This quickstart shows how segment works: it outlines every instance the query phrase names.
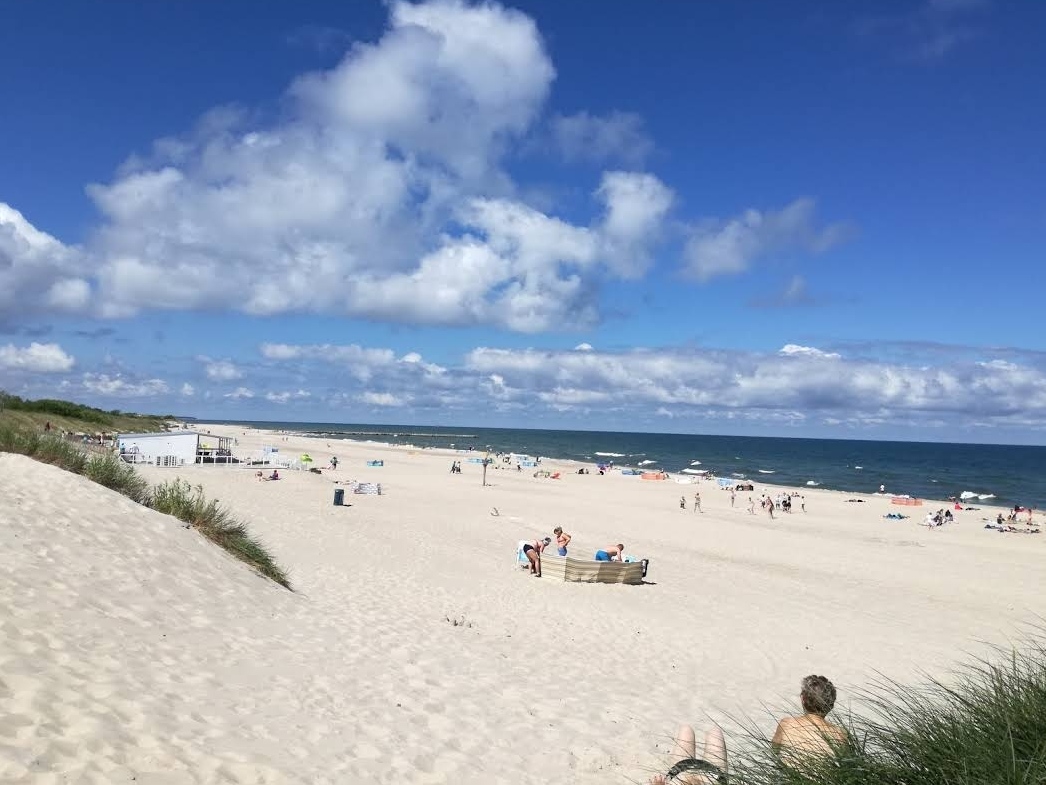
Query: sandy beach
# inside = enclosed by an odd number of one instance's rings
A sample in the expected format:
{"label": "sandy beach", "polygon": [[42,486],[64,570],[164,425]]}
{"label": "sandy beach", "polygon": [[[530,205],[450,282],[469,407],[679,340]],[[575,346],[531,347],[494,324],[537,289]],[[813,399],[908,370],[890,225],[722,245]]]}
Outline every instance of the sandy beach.
{"label": "sandy beach", "polygon": [[[480,466],[463,461],[461,475],[448,472],[458,453],[313,438],[204,424],[196,429],[237,438],[236,454],[247,458],[274,444],[286,458],[307,452],[321,469],[336,454],[337,471],[283,471],[280,482],[259,482],[253,469],[213,466],[141,470],[152,483],[182,477],[243,518],[289,573],[294,593],[262,578],[183,525],[63,471],[17,456],[0,454],[5,499],[0,509],[0,585],[7,600],[0,611],[0,781],[54,783],[601,783],[645,781],[661,765],[677,724],[722,722],[733,747],[739,717],[770,733],[778,712],[794,709],[799,680],[808,673],[829,675],[840,691],[839,711],[878,674],[914,681],[922,671],[940,677],[971,655],[1018,638],[1041,611],[1045,538],[983,529],[994,508],[956,512],[957,523],[931,529],[917,525],[932,504],[906,511],[882,497],[805,490],[806,513],[749,515],[745,492],[731,509],[729,495],[708,481],[688,485],[609,474],[576,475],[577,464],[542,462],[561,479],[534,478],[531,471],[490,470],[483,488]],[[650,561],[648,582],[641,586],[575,584],[531,577],[514,563],[517,541],[549,535],[556,525],[572,534],[571,555],[586,558],[612,542]],[[382,483],[383,495],[346,495],[347,506],[332,505],[334,490],[351,480]],[[692,511],[693,491],[701,491],[703,513]],[[884,513],[911,513],[909,520],[885,520]],[[753,496],[776,490],[759,482]]]}

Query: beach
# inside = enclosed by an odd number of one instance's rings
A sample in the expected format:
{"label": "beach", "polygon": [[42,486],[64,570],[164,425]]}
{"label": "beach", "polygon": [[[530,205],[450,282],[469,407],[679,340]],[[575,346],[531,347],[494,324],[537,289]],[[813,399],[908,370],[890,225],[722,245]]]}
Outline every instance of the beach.
{"label": "beach", "polygon": [[[680,722],[724,724],[730,749],[744,720],[768,734],[782,711],[796,711],[800,678],[818,672],[836,682],[841,712],[879,675],[914,682],[924,673],[944,678],[964,660],[1027,633],[1041,607],[1043,536],[984,530],[999,510],[955,511],[956,523],[934,528],[917,525],[937,503],[906,509],[881,496],[805,490],[805,512],[749,515],[747,499],[779,490],[761,482],[735,499],[711,482],[649,481],[615,472],[578,475],[576,462],[541,461],[559,480],[533,476],[534,470],[488,469],[485,487],[477,454],[279,434],[239,426],[195,424],[196,430],[236,438],[235,455],[258,456],[266,444],[292,460],[306,452],[322,472],[283,470],[278,482],[258,481],[255,468],[210,465],[140,469],[152,483],[183,478],[234,511],[289,573],[293,593],[261,577],[173,519],[145,509],[85,480],[18,456],[0,455],[6,502],[0,510],[4,546],[0,582],[10,600],[0,612],[0,782],[232,782],[603,783],[644,781],[664,765],[671,735]],[[516,565],[517,541],[549,536],[557,525],[572,535],[571,555],[586,559],[614,542],[651,563],[644,586],[578,584],[533,577]],[[346,507],[332,504],[334,492],[353,481],[381,483],[382,495],[345,494]],[[694,491],[700,491],[703,513],[692,511]],[[912,515],[907,521],[882,518],[892,511]]]}

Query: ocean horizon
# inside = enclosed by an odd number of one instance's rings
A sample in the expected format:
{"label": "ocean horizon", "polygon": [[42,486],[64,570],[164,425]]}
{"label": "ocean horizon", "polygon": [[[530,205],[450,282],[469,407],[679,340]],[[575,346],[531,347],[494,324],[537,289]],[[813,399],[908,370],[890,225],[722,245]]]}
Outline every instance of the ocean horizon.
{"label": "ocean horizon", "polygon": [[888,493],[940,500],[963,496],[967,505],[1029,506],[1038,509],[1046,508],[1046,446],[829,439],[815,438],[701,435],[633,432],[314,422],[221,420],[198,421],[304,433],[331,439],[369,440],[420,447],[518,452],[546,458],[592,463],[611,461],[617,466],[694,474],[699,471],[798,488],[818,488],[857,493],[874,493],[883,485]]}

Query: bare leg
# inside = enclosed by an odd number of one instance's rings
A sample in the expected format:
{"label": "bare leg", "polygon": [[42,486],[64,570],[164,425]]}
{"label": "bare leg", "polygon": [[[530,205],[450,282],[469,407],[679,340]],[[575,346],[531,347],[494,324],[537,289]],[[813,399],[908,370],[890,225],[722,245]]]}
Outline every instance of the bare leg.
{"label": "bare leg", "polygon": [[725,773],[727,770],[727,755],[724,736],[722,730],[717,725],[705,733],[703,759],[716,766]]}
{"label": "bare leg", "polygon": [[696,739],[693,727],[689,725],[682,725],[678,730],[675,738],[674,747],[674,752],[681,758],[692,758],[696,757]]}
{"label": "bare leg", "polygon": [[[727,772],[727,756],[724,737],[721,729],[716,725],[704,735],[704,747],[701,758],[719,768],[723,772]],[[673,753],[677,759],[697,758],[695,732],[691,726],[685,725],[679,728],[674,742]],[[687,785],[715,785],[718,780],[708,773],[700,772],[690,772],[677,777],[678,781]],[[665,785],[667,779],[662,775],[657,775],[651,781],[651,785]]]}

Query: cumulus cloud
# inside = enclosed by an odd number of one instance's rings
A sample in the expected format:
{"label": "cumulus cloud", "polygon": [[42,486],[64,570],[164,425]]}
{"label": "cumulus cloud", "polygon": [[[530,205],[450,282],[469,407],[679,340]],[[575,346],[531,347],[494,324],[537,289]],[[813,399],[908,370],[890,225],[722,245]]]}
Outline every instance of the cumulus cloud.
{"label": "cumulus cloud", "polygon": [[789,356],[799,356],[813,358],[837,359],[842,356],[837,353],[826,352],[814,347],[810,347],[794,344],[786,344],[779,350],[778,354]]}
{"label": "cumulus cloud", "polygon": [[55,238],[37,229],[19,211],[0,201],[0,327],[35,308],[42,308],[57,312],[74,312],[83,308],[90,297],[90,287],[80,275],[82,263],[79,249],[67,247]]}
{"label": "cumulus cloud", "polygon": [[265,394],[265,399],[271,402],[283,404],[296,399],[305,399],[311,397],[311,393],[301,389],[295,391],[286,391],[278,392],[270,391]]}
{"label": "cumulus cloud", "polygon": [[751,209],[729,220],[709,219],[692,227],[684,252],[685,272],[700,281],[707,281],[715,277],[743,273],[756,261],[762,258],[791,251],[799,251],[816,254],[822,253],[844,241],[853,233],[853,226],[847,223],[836,223],[818,227],[815,220],[815,202],[808,198],[800,198],[779,210],[762,211]]}
{"label": "cumulus cloud", "polygon": [[182,396],[191,397],[195,395],[195,389],[193,385],[187,382],[182,384],[180,391]]}
{"label": "cumulus cloud", "polygon": [[499,398],[525,402],[535,398],[583,409],[588,400],[623,411],[649,411],[672,407],[682,413],[687,411],[744,413],[746,417],[770,417],[789,411],[802,417],[872,415],[889,420],[931,413],[956,425],[973,417],[1002,418],[1021,412],[1046,427],[1046,371],[1018,363],[952,363],[945,367],[904,365],[842,358],[839,354],[788,343],[776,354],[695,350],[635,350],[624,352],[558,352],[480,348],[467,355],[465,367],[481,378],[496,379]]}
{"label": "cumulus cloud", "polygon": [[251,389],[241,386],[230,392],[224,394],[224,397],[232,400],[251,399],[255,397],[254,393]]}
{"label": "cumulus cloud", "polygon": [[85,373],[82,378],[81,383],[84,390],[90,393],[105,397],[135,398],[140,397],[152,397],[168,394],[169,386],[165,381],[157,378],[140,380],[126,377],[122,374],[109,375],[105,374]]}
{"label": "cumulus cloud", "polygon": [[[254,315],[307,312],[428,325],[488,325],[526,332],[593,325],[599,318],[598,289],[604,276],[635,277],[647,270],[674,194],[652,174],[618,171],[605,173],[589,205],[590,220],[574,224],[523,203],[504,163],[543,118],[555,70],[532,18],[494,3],[432,0],[424,3],[390,2],[388,27],[377,41],[353,45],[335,68],[298,77],[286,92],[285,113],[279,122],[260,126],[247,111],[215,109],[185,135],[158,140],[148,154],[131,157],[110,182],[90,185],[87,191],[103,218],[87,249],[69,248],[35,228],[11,207],[0,210],[0,313],[6,305],[124,317],[149,309],[235,310]],[[641,151],[639,119],[625,113],[599,117],[581,114],[559,119],[560,136],[608,157],[617,148]]]}
{"label": "cumulus cloud", "polygon": [[32,342],[28,347],[19,347],[12,344],[0,346],[0,369],[30,373],[58,373],[70,371],[75,363],[75,359],[55,343],[42,343]]}
{"label": "cumulus cloud", "polygon": [[409,398],[405,396],[397,396],[391,393],[385,392],[372,392],[368,391],[360,394],[357,399],[362,403],[373,406],[382,407],[400,407],[409,402]]}
{"label": "cumulus cloud", "polygon": [[646,134],[642,117],[633,113],[616,111],[604,116],[595,115],[582,111],[571,115],[556,115],[551,120],[552,140],[559,153],[568,161],[590,161],[594,162],[617,161],[630,166],[640,166],[653,149],[653,143]]}
{"label": "cumulus cloud", "polygon": [[205,356],[202,356],[197,359],[203,364],[206,376],[213,381],[233,381],[243,378],[243,373],[234,363],[229,360],[213,360]]}

